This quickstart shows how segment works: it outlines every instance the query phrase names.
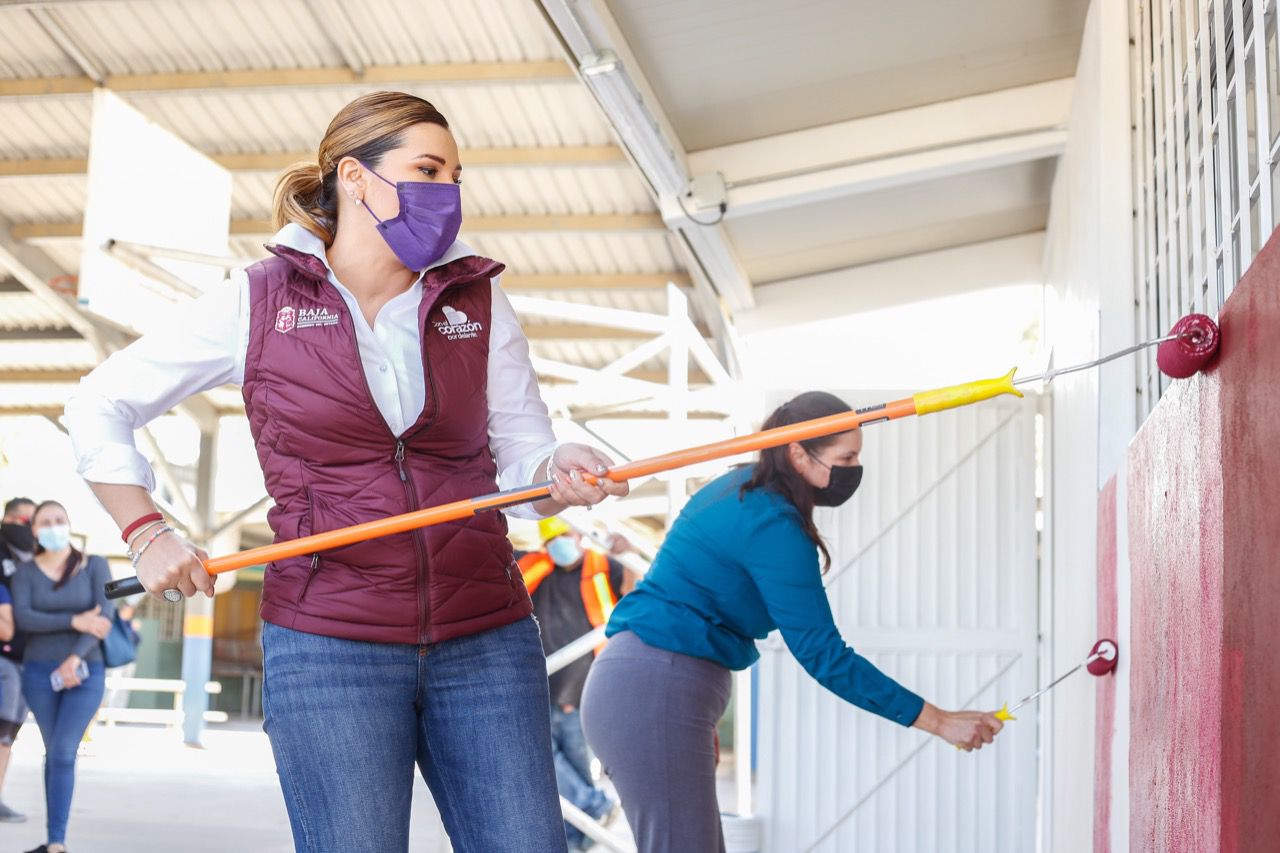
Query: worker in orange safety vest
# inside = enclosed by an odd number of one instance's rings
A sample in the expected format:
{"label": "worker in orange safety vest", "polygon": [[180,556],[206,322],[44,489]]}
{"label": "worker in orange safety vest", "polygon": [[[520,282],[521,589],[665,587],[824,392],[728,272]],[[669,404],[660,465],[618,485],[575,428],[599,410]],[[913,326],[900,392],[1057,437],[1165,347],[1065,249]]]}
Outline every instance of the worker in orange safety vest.
{"label": "worker in orange safety vest", "polygon": [[[636,577],[612,557],[592,547],[584,547],[583,538],[558,516],[541,520],[538,530],[544,549],[519,556],[518,564],[533,602],[535,615],[539,622],[545,654],[549,655],[607,622],[619,598],[633,587]],[[549,677],[554,762],[560,794],[597,820],[611,818],[617,814],[617,803],[595,784],[578,710],[583,689],[594,655],[589,652]],[[570,849],[587,850],[592,842],[571,824],[565,823]],[[614,537],[615,554],[631,548],[623,537]]]}

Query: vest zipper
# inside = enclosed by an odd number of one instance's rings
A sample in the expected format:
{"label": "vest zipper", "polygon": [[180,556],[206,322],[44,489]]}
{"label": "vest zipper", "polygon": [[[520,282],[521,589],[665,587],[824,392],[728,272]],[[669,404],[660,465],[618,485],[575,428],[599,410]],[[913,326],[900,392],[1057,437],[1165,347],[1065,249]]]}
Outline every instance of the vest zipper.
{"label": "vest zipper", "polygon": [[[417,529],[410,531],[413,541],[419,576],[419,582],[416,586],[418,595],[419,631],[419,640],[422,645],[430,644],[429,572],[428,558],[422,542],[422,531]],[[411,511],[419,509],[415,487],[404,466],[405,444],[402,439],[398,439],[396,444],[395,461],[400,479],[405,489],[406,498],[409,502]]]}
{"label": "vest zipper", "polygon": [[318,573],[321,560],[320,553],[312,554],[310,570],[297,599],[298,603],[301,604],[312,582]]}
{"label": "vest zipper", "polygon": [[[435,416],[429,416],[419,429],[401,436],[396,436],[378,409],[366,376],[360,356],[358,337],[350,311],[343,300],[342,313],[347,322],[355,345],[357,370],[363,382],[368,400],[387,433],[396,443],[394,461],[409,504],[408,511],[420,510],[415,488],[404,467],[405,440],[431,427]],[[419,643],[425,646],[431,643],[431,624],[429,594],[429,557],[422,538],[422,529],[411,530],[418,567]],[[423,327],[419,331],[427,390],[424,411],[434,402],[438,403],[438,399],[431,362],[427,355],[427,325],[424,320]],[[435,294],[437,299],[454,285],[448,285]]]}
{"label": "vest zipper", "polygon": [[[366,392],[366,398],[387,434],[397,444],[393,460],[404,489],[409,512],[419,509],[415,488],[404,467],[405,441],[411,435],[398,436],[393,432],[378,408],[361,361],[358,336],[356,332],[354,320],[344,300],[341,311],[352,336],[356,357],[356,368]],[[429,583],[429,564],[420,529],[409,531],[413,542],[417,565],[418,625],[419,643],[426,644],[430,642]],[[430,366],[428,361],[426,367],[429,395],[435,395],[434,385],[431,379]],[[432,419],[428,419],[414,434],[429,427]],[[425,362],[426,345],[424,337],[421,344]],[[431,403],[431,396],[424,403],[424,408]]]}

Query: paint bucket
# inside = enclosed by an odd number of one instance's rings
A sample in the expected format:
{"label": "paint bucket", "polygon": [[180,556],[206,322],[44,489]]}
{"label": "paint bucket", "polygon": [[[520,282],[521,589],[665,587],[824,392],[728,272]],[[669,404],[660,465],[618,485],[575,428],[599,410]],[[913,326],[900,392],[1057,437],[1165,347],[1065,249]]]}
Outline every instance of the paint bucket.
{"label": "paint bucket", "polygon": [[759,853],[761,846],[761,827],[759,819],[755,817],[745,817],[722,813],[721,817],[724,836],[726,853]]}

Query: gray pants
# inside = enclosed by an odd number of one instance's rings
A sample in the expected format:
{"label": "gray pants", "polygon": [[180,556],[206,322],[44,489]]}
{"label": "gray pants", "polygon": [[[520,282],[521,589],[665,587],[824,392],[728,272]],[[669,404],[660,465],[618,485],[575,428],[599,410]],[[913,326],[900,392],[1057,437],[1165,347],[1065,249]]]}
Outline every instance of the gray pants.
{"label": "gray pants", "polygon": [[0,657],[0,745],[11,745],[28,714],[28,707],[23,697],[21,666],[8,658]]}
{"label": "gray pants", "polygon": [[730,671],[712,662],[650,647],[629,631],[614,636],[592,665],[582,700],[582,722],[587,741],[616,787],[640,853],[724,853],[724,841],[716,792],[715,726],[726,709],[731,687]]}

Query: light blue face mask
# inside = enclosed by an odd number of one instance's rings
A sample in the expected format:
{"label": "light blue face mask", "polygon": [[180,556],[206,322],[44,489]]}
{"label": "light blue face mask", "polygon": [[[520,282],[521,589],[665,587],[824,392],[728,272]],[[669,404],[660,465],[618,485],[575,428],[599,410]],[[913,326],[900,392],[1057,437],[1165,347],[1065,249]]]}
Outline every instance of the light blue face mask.
{"label": "light blue face mask", "polygon": [[65,549],[69,546],[71,539],[71,532],[68,525],[51,525],[37,530],[37,541],[42,548],[48,551],[60,551]]}
{"label": "light blue face mask", "polygon": [[582,552],[579,546],[571,537],[561,536],[550,541],[547,545],[547,551],[553,562],[562,567],[569,567],[575,565],[582,557]]}

